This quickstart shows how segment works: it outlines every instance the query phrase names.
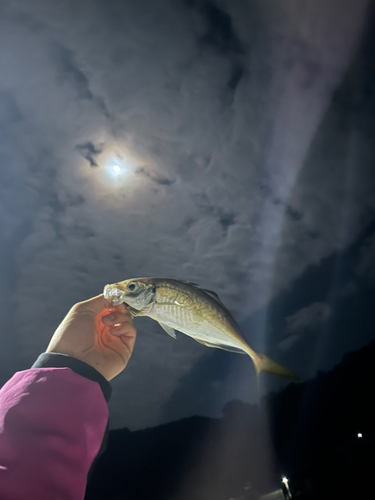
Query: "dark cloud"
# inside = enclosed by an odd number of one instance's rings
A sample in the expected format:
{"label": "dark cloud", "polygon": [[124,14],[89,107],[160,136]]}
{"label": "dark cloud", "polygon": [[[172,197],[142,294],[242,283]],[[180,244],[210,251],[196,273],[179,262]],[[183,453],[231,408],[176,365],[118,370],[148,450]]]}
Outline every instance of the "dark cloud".
{"label": "dark cloud", "polygon": [[300,212],[294,209],[290,206],[288,205],[286,208],[285,212],[287,216],[289,216],[292,220],[296,221],[300,221],[302,218],[303,214]]}
{"label": "dark cloud", "polygon": [[228,80],[227,86],[230,92],[234,93],[236,90],[243,77],[245,72],[244,67],[238,64],[233,66],[229,81]]}
{"label": "dark cloud", "polygon": [[92,142],[88,141],[87,141],[82,144],[78,144],[76,147],[77,151],[88,161],[91,167],[97,167],[98,165],[96,158],[97,156],[101,154],[102,150],[102,146],[95,146]]}
{"label": "dark cloud", "polygon": [[167,178],[159,176],[153,172],[152,171],[151,169],[147,169],[146,167],[141,166],[136,168],[135,173],[145,177],[151,180],[157,184],[163,186],[171,186],[176,181]]}
{"label": "dark cloud", "polygon": [[224,213],[220,216],[219,221],[220,223],[225,229],[235,224],[235,215],[231,213]]}
{"label": "dark cloud", "polygon": [[54,62],[61,72],[62,77],[65,79],[70,79],[77,91],[78,95],[81,99],[93,99],[93,95],[90,89],[89,81],[86,75],[77,65],[73,51],[60,45],[54,44],[52,53]]}
{"label": "dark cloud", "polygon": [[85,198],[80,194],[74,194],[66,193],[65,197],[64,198],[64,204],[65,202],[68,206],[75,207],[81,205],[85,202]]}
{"label": "dark cloud", "polygon": [[210,217],[215,221],[217,221],[222,228],[226,231],[230,227],[235,225],[236,221],[236,213],[225,210],[225,208],[219,207],[216,204],[212,203],[208,196],[204,193],[196,193],[193,198],[196,204],[203,213]]}
{"label": "dark cloud", "polygon": [[244,54],[244,48],[243,44],[234,31],[231,16],[222,9],[210,2],[205,2],[199,9],[204,17],[207,24],[207,32],[201,37],[200,42],[205,45],[211,46],[222,53],[229,53]]}
{"label": "dark cloud", "polygon": [[223,101],[222,99],[223,106],[231,106],[234,100],[240,83],[244,81],[245,72],[246,70],[244,65],[238,62],[234,62],[229,74],[229,78],[224,88],[223,97]]}
{"label": "dark cloud", "polygon": [[84,71],[78,66],[74,52],[66,47],[57,44],[53,44],[52,47],[52,57],[54,63],[59,70],[61,79],[71,81],[80,99],[86,99],[91,100],[95,103],[105,116],[109,116],[103,97],[93,94],[90,88],[90,83],[88,78]]}

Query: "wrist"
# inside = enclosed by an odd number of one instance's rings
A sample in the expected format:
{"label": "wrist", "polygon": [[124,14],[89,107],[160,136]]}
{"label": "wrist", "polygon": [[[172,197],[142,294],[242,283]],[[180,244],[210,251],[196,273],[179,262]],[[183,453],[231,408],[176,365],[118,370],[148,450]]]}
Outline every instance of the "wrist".
{"label": "wrist", "polygon": [[96,382],[100,385],[104,396],[107,402],[109,401],[112,393],[112,387],[106,378],[96,369],[90,364],[69,355],[60,353],[50,352],[46,352],[41,354],[32,366],[31,369],[42,368],[69,368],[77,374]]}

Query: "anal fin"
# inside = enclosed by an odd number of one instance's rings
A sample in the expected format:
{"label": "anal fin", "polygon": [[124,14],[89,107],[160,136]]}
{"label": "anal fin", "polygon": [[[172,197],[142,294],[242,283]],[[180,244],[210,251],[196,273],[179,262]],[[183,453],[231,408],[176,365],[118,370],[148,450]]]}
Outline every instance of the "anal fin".
{"label": "anal fin", "polygon": [[175,330],[172,328],[161,322],[159,322],[159,325],[165,330],[168,335],[175,339],[177,338],[176,335]]}
{"label": "anal fin", "polygon": [[223,344],[218,344],[205,341],[195,338],[193,339],[207,347],[216,348],[220,349],[239,354],[246,354],[242,349],[231,346],[230,346]]}

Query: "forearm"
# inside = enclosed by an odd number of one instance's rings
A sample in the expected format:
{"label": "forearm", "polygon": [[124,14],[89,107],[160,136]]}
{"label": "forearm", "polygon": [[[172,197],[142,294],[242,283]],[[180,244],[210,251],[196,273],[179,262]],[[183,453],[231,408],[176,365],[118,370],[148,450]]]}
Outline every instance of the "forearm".
{"label": "forearm", "polygon": [[[43,500],[48,499],[81,500],[84,496],[88,471],[100,449],[108,420],[108,407],[101,386],[96,382],[76,373],[69,368],[45,367],[52,363],[64,365],[64,358],[55,355],[54,360],[50,357],[33,369],[18,373],[0,390],[0,490],[2,499],[9,500],[24,498]],[[104,393],[109,388],[104,383]]]}

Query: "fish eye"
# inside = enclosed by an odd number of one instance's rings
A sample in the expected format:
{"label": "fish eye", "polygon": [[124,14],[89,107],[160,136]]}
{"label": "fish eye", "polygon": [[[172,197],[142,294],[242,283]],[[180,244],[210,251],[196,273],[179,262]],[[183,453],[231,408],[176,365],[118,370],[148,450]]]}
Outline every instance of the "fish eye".
{"label": "fish eye", "polygon": [[133,291],[137,288],[137,287],[136,283],[130,283],[128,286],[128,290]]}

